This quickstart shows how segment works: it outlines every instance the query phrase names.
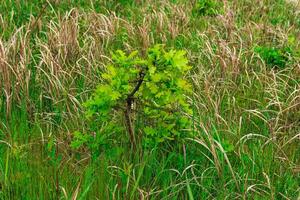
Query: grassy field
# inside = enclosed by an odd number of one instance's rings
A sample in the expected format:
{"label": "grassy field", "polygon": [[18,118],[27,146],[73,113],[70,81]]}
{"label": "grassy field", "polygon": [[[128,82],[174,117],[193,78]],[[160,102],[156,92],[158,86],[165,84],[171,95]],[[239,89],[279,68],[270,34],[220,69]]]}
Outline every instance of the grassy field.
{"label": "grassy field", "polygon": [[[64,199],[108,199],[117,200],[138,199],[142,200],[167,199],[186,199],[190,200],[207,199],[283,199],[300,200],[300,12],[297,6],[281,0],[92,0],[0,0],[0,199],[7,200]],[[129,53],[137,50],[142,57],[154,44],[163,44],[166,49],[186,50],[191,69],[185,77],[192,86],[192,92],[185,98],[192,109],[192,113],[183,113],[191,122],[186,137],[158,143],[150,148],[143,146],[143,129],[136,130],[138,143],[133,149],[126,131],[122,134],[115,130],[102,135],[103,122],[87,119],[84,104],[99,84],[103,83],[103,73],[112,62],[112,52],[119,50]],[[93,140],[75,145],[74,140],[86,136],[101,137],[101,141]],[[112,119],[122,124],[124,119],[116,114]],[[138,127],[143,127],[147,122],[141,120]]]}

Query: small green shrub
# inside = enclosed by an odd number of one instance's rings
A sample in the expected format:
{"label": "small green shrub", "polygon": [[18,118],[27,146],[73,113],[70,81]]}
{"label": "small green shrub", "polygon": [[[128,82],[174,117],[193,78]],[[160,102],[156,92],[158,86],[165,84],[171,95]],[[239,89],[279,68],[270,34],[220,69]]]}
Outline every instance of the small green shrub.
{"label": "small green shrub", "polygon": [[223,9],[223,5],[221,1],[209,0],[198,0],[194,8],[194,13],[201,16],[215,16],[222,13]]}
{"label": "small green shrub", "polygon": [[284,68],[289,60],[289,55],[292,53],[290,48],[279,48],[273,47],[257,46],[259,47],[255,47],[254,51],[259,54],[259,56],[263,59],[266,64],[267,65],[271,67],[282,69]]}
{"label": "small green shrub", "polygon": [[[95,137],[102,142],[108,137],[119,136],[124,137],[127,131],[132,146],[136,146],[137,134],[144,145],[156,145],[163,142],[183,138],[186,136],[186,129],[190,126],[190,121],[186,113],[192,113],[186,95],[191,92],[191,85],[185,78],[186,73],[190,70],[186,56],[186,52],[173,50],[165,51],[162,45],[157,45],[149,49],[144,59],[138,56],[138,52],[135,51],[127,55],[121,50],[116,51],[112,56],[113,63],[107,67],[106,72],[102,74],[103,82],[97,88],[88,101],[84,103],[86,110],[87,118],[91,121],[93,126],[101,125],[101,130],[97,130],[99,135]],[[79,147],[86,142],[91,143],[91,137],[76,132],[72,147]]]}

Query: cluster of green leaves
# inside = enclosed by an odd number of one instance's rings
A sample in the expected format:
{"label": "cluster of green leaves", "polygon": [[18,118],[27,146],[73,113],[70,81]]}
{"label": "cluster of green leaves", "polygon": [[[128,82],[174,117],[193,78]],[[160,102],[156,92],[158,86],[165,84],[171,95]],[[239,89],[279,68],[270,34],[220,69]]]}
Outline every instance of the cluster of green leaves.
{"label": "cluster of green leaves", "polygon": [[223,11],[223,5],[222,1],[210,0],[198,0],[194,8],[194,13],[201,16],[215,16],[222,13]]}
{"label": "cluster of green leaves", "polygon": [[269,67],[283,69],[286,65],[292,52],[290,48],[286,47],[287,48],[266,47],[267,46],[257,46],[259,47],[255,47],[254,51],[259,54],[259,55]]}
{"label": "cluster of green leaves", "polygon": [[147,64],[148,71],[145,77],[145,83],[137,97],[141,100],[141,105],[143,105],[143,116],[151,122],[143,128],[146,135],[146,141],[149,142],[154,140],[156,142],[162,142],[167,139],[171,140],[184,137],[181,134],[185,128],[189,127],[190,122],[187,116],[183,115],[182,111],[190,115],[192,111],[185,95],[189,94],[191,91],[191,86],[184,76],[191,67],[187,65],[189,60],[185,57],[186,51],[178,51],[172,50],[168,52],[164,51],[160,46],[156,46],[149,50]]}
{"label": "cluster of green leaves", "polygon": [[[112,64],[106,67],[106,72],[102,74],[103,81],[94,92],[89,100],[83,104],[85,105],[87,118],[91,121],[93,126],[101,125],[101,130],[96,130],[97,134],[102,135],[117,135],[124,138],[127,129],[125,113],[129,99],[132,103],[130,113],[135,135],[141,137],[143,145],[148,146],[154,146],[166,141],[184,138],[188,132],[190,124],[189,116],[192,111],[188,102],[187,96],[191,91],[191,84],[186,80],[185,76],[191,68],[188,64],[185,51],[178,51],[174,50],[166,51],[162,45],[157,45],[148,50],[145,58],[141,58],[136,50],[128,55],[120,50],[112,54]],[[85,143],[91,143],[91,137],[76,132],[73,146],[78,147]]]}

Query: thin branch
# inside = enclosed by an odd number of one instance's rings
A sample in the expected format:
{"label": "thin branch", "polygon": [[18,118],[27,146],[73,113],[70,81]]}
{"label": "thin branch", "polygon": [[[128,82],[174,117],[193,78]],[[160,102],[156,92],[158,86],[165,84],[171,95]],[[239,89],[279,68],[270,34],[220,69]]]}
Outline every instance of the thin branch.
{"label": "thin branch", "polygon": [[135,87],[132,92],[128,95],[126,100],[127,104],[125,112],[124,111],[125,116],[126,124],[133,149],[134,151],[136,148],[136,142],[135,137],[134,128],[132,120],[132,104],[134,97],[135,93],[139,90],[144,80],[145,75],[146,75],[144,71],[142,69],[139,74],[139,78]]}
{"label": "thin branch", "polygon": [[135,94],[139,89],[144,80],[145,75],[146,75],[144,71],[141,71],[139,75],[139,80],[138,78],[137,84],[131,93],[128,95],[127,100],[131,100]]}

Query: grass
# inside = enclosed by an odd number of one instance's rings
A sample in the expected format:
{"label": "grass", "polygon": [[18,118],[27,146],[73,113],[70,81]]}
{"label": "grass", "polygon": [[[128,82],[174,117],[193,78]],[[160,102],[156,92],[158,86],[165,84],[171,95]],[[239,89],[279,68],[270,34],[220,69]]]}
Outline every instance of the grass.
{"label": "grass", "polygon": [[[187,199],[300,199],[300,63],[299,44],[300,30],[299,11],[297,7],[282,0],[233,0],[223,1],[222,8],[215,9],[210,7],[207,12],[201,7],[201,14],[195,12],[195,5],[200,2],[177,0],[156,1],[152,0],[110,1],[61,0],[57,1],[21,1],[2,0],[0,7],[0,193],[0,199]],[[188,78],[193,84],[193,95],[189,97],[193,109],[191,133],[195,136],[182,142],[174,142],[146,150],[139,148],[133,153],[126,138],[113,137],[115,145],[108,148],[104,145],[94,157],[86,147],[75,150],[70,146],[74,132],[88,129],[82,104],[101,80],[102,71],[110,61],[110,53],[118,49],[128,52],[137,49],[142,52],[157,43],[164,43],[166,48],[186,49],[192,68]],[[282,60],[279,56],[281,66],[270,66],[269,59],[254,51],[259,45],[264,51],[264,55],[271,56],[274,49],[288,48],[289,52]],[[202,5],[217,5],[215,2]]]}

